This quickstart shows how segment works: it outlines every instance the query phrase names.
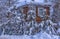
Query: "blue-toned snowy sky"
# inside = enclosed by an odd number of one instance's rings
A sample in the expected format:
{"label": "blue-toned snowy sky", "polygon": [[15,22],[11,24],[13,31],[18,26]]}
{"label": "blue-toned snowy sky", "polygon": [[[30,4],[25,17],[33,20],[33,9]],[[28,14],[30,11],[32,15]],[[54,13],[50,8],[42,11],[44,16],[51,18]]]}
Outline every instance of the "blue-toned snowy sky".
{"label": "blue-toned snowy sky", "polygon": [[[34,0],[37,2],[43,2],[45,0]],[[20,0],[20,2],[26,1],[29,2],[32,0]]]}

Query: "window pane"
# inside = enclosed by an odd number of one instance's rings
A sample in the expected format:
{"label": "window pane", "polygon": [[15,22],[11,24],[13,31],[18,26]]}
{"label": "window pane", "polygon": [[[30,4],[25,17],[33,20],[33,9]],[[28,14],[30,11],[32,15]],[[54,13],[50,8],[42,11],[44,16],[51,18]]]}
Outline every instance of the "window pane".
{"label": "window pane", "polygon": [[39,8],[38,13],[39,11],[38,15],[41,17],[45,16],[44,15],[44,9],[43,8]]}

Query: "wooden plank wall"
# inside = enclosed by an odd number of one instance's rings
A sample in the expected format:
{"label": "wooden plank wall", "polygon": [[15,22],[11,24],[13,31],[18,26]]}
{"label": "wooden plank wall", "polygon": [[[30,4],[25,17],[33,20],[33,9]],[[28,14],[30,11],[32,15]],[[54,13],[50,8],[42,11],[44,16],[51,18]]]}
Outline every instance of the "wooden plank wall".
{"label": "wooden plank wall", "polygon": [[[38,6],[36,6],[36,20],[35,18],[36,22],[41,22],[42,20],[42,18],[38,16]],[[23,13],[27,15],[28,10],[29,10],[28,6],[24,6],[26,7],[23,7]],[[44,7],[46,10],[46,15],[50,16],[48,15],[50,15],[49,8],[50,7]]]}
{"label": "wooden plank wall", "polygon": [[42,20],[38,15],[38,6],[36,6],[36,20],[37,22],[41,22]]}

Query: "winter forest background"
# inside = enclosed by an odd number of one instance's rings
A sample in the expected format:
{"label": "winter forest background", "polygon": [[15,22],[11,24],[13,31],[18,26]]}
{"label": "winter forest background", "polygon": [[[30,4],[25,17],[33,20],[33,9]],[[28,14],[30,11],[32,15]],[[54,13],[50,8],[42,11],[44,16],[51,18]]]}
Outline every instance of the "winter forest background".
{"label": "winter forest background", "polygon": [[[25,22],[24,17],[25,19],[25,14],[21,13],[18,8],[19,6],[25,4],[26,2],[30,2],[32,0],[0,0],[0,39],[5,39],[6,38],[7,39],[21,39],[19,38],[24,39],[60,39],[60,0],[47,0],[47,1],[48,2],[52,2],[54,6],[54,4],[56,4],[53,8],[53,13],[49,18],[48,20],[43,21],[40,23],[35,22],[35,20],[33,20],[30,22]],[[45,1],[46,2],[46,0],[34,0],[37,2],[41,2],[45,3],[42,1]],[[34,18],[34,16],[31,17]],[[29,18],[28,17],[28,19],[29,19]],[[16,37],[17,37],[18,38],[16,38]],[[3,37],[4,37],[4,38],[3,38]]]}

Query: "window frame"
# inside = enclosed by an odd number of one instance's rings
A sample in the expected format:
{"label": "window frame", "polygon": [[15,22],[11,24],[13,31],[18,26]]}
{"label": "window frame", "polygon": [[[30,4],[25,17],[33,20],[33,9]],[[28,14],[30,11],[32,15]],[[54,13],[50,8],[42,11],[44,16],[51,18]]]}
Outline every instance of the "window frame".
{"label": "window frame", "polygon": [[[40,17],[44,17],[46,14],[46,9],[42,8],[39,7],[38,10],[38,16]],[[40,13],[40,9],[43,9],[43,13],[42,11],[43,14]]]}

